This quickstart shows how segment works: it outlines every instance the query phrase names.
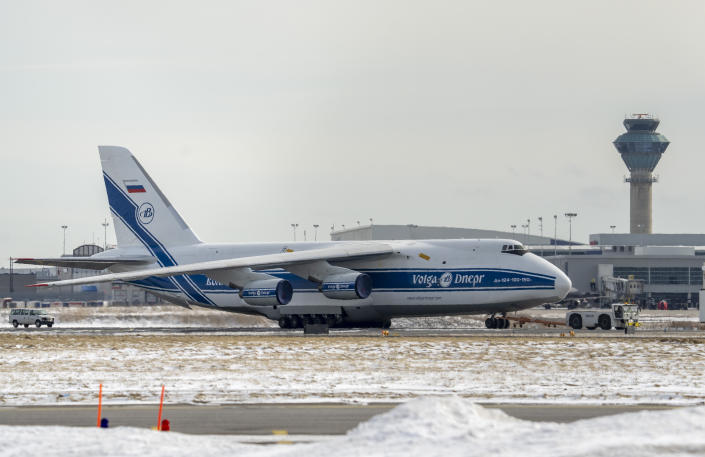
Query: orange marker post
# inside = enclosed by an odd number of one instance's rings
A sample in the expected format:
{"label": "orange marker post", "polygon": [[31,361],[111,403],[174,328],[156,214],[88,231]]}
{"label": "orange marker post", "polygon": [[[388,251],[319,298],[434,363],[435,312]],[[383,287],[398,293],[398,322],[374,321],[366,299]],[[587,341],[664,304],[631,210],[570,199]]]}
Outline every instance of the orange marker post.
{"label": "orange marker post", "polygon": [[102,382],[99,386],[99,394],[97,422],[97,427],[100,428],[102,404]]}
{"label": "orange marker post", "polygon": [[157,431],[161,431],[162,418],[163,404],[165,391],[165,387],[166,386],[162,385],[161,395],[159,409]]}

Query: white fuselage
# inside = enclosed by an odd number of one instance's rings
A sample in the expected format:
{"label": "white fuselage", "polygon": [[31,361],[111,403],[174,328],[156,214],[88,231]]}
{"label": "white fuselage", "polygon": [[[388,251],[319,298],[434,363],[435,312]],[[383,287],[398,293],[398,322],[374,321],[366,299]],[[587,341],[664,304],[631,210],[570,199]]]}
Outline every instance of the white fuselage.
{"label": "white fuselage", "polygon": [[[318,285],[282,269],[264,270],[267,274],[287,279],[295,290],[290,304],[277,306],[255,306],[244,303],[237,290],[201,275],[195,274],[178,277],[151,277],[131,283],[175,303],[216,308],[228,311],[263,315],[273,319],[289,314],[315,314],[342,315],[347,322],[379,322],[393,317],[491,313],[503,313],[561,300],[567,294],[571,284],[567,276],[551,263],[530,253],[518,254],[502,252],[503,246],[518,243],[512,240],[442,240],[384,241],[395,249],[393,254],[370,258],[330,263],[368,274],[372,279],[373,291],[367,299],[343,300],[326,298],[318,289]],[[345,242],[295,242],[291,243],[204,243],[170,248],[169,255],[179,264],[280,253],[288,250],[301,251],[345,244]],[[139,255],[143,252],[120,248],[104,254],[113,258],[117,255]]]}

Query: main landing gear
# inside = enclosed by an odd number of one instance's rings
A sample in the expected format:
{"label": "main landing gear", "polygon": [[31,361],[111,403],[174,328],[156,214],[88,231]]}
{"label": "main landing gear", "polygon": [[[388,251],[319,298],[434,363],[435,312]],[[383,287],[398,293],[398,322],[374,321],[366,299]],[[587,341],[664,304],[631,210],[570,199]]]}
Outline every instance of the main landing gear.
{"label": "main landing gear", "polygon": [[332,327],[340,322],[340,317],[333,314],[319,314],[313,315],[288,315],[280,317],[278,323],[281,328],[290,329],[302,328],[307,324],[324,324]]}
{"label": "main landing gear", "polygon": [[486,328],[491,329],[505,329],[509,328],[510,324],[509,319],[506,319],[506,316],[496,317],[492,315],[485,320],[485,324]]}

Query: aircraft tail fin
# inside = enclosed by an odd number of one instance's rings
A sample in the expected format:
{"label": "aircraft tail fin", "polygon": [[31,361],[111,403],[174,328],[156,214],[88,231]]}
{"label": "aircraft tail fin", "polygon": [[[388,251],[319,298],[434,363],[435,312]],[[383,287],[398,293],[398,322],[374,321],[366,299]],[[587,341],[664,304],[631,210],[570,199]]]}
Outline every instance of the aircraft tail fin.
{"label": "aircraft tail fin", "polygon": [[115,146],[99,146],[99,151],[109,204],[113,218],[118,247],[142,246],[153,252],[166,250],[167,247],[196,244],[201,242],[185,222],[133,155],[126,148]]}

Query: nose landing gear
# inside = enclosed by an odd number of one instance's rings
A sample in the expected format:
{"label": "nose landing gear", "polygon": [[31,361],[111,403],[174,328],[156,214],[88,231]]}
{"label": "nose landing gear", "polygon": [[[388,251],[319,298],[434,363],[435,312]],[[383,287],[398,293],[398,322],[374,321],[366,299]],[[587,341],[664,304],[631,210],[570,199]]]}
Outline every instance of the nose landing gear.
{"label": "nose landing gear", "polygon": [[506,319],[506,316],[496,317],[492,315],[485,320],[485,324],[486,328],[491,329],[505,329],[509,328],[510,324],[509,319]]}

